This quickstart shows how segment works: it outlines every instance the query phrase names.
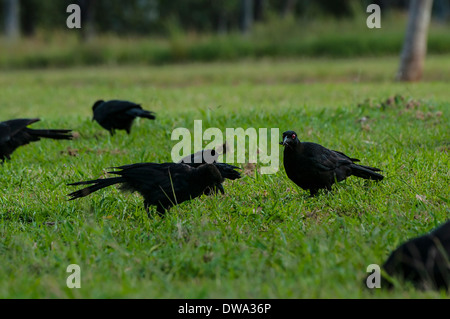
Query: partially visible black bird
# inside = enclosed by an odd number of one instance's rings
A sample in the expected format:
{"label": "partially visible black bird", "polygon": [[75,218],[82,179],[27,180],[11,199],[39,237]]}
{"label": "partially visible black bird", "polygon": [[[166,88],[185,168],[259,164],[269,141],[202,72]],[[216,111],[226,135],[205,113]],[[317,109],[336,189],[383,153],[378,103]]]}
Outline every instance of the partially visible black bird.
{"label": "partially visible black bird", "polygon": [[[224,179],[228,179],[233,180],[241,178],[240,173],[235,169],[239,169],[239,167],[225,163],[217,162],[218,158],[221,154],[225,154],[227,147],[225,143],[217,149],[210,149],[202,150],[187,156],[181,159],[178,163],[183,163],[189,165],[193,167],[198,167],[206,163],[215,165],[221,174]],[[220,191],[224,193],[223,185],[221,188],[209,188],[205,190],[205,195],[210,195],[211,191],[214,192]]]}
{"label": "partially visible black bird", "polygon": [[144,206],[150,218],[149,206],[157,206],[157,211],[161,216],[165,214],[165,211],[176,205],[188,200],[201,196],[207,188],[217,188],[223,190],[221,186],[223,179],[218,169],[212,164],[205,164],[194,168],[188,165],[179,163],[139,163],[117,167],[114,167],[121,170],[109,172],[121,176],[109,178],[85,181],[69,184],[67,185],[92,185],[69,194],[71,200],[86,196],[100,189],[119,183],[121,184],[121,190],[132,191],[130,192],[138,191],[144,198]]}
{"label": "partially visible black bird", "polygon": [[[450,221],[448,221],[431,232],[422,236],[412,239],[404,243],[394,250],[384,264],[383,267],[389,276],[405,281],[411,281],[417,288],[428,289],[443,289],[448,290],[450,287]],[[391,288],[393,287],[392,283],[387,279],[382,276],[381,286]]]}
{"label": "partially visible black bird", "polygon": [[41,120],[37,118],[32,119],[16,119],[0,122],[0,158],[2,161],[9,160],[12,153],[20,146],[28,144],[34,141],[38,141],[43,138],[70,140],[73,136],[70,134],[71,130],[54,129],[31,129],[26,126]]}
{"label": "partially visible black bird", "polygon": [[155,119],[155,113],[153,112],[142,109],[141,105],[132,102],[119,100],[111,100],[109,101],[99,100],[94,103],[93,108],[93,120],[96,120],[101,126],[109,131],[111,135],[114,135],[115,130],[125,130],[129,135],[133,121],[136,117],[140,117],[150,119]]}
{"label": "partially visible black bird", "polygon": [[226,179],[234,180],[242,177],[241,176],[240,173],[234,169],[240,169],[239,167],[225,163],[217,162],[219,156],[226,153],[227,147],[225,143],[216,149],[210,149],[202,150],[187,156],[181,159],[178,163],[184,163],[189,165],[193,167],[197,167],[203,164],[214,164],[218,168],[222,175]]}
{"label": "partially visible black bird", "polygon": [[201,150],[197,152],[184,157],[179,162],[179,163],[183,163],[195,165],[199,166],[199,165],[207,163],[216,163],[218,159],[219,155],[226,154],[227,146],[225,142],[224,144],[219,147],[216,149],[211,149]]}
{"label": "partially visible black bird", "polygon": [[359,159],[351,158],[341,152],[330,150],[318,144],[309,142],[300,142],[297,135],[294,131],[287,131],[283,133],[283,141],[279,143],[284,146],[284,157],[283,162],[287,176],[296,184],[303,189],[309,190],[311,196],[315,196],[320,189],[331,190],[331,186],[335,183],[343,180],[352,175],[366,179],[372,179],[377,181],[382,180],[384,176],[375,172],[382,171],[377,168],[356,164],[353,162],[359,162]]}

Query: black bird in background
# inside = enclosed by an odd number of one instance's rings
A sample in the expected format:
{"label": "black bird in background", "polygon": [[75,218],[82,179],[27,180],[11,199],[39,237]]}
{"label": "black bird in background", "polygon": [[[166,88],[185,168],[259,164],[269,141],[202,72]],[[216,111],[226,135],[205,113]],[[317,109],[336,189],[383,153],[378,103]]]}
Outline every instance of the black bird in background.
{"label": "black bird in background", "polygon": [[93,108],[93,120],[96,120],[101,126],[109,131],[111,135],[114,135],[115,130],[125,130],[129,135],[131,128],[133,122],[136,117],[140,117],[150,119],[155,119],[155,113],[150,111],[145,110],[138,104],[132,102],[119,100],[113,100],[107,101],[99,100],[94,103]]}
{"label": "black bird in background", "polygon": [[[388,275],[392,277],[396,277],[403,281],[411,281],[416,287],[424,289],[430,288],[435,289],[443,289],[448,290],[450,287],[450,221],[448,221],[431,232],[422,236],[411,239],[401,245],[393,251],[383,266]],[[382,276],[381,287],[393,288],[392,283]]]}
{"label": "black bird in background", "polygon": [[41,120],[37,118],[32,119],[16,119],[0,122],[0,158],[2,161],[9,160],[12,153],[20,146],[28,144],[31,142],[38,141],[42,138],[69,140],[72,139],[71,130],[53,129],[31,129],[26,126]]}
{"label": "black bird in background", "polygon": [[359,162],[359,159],[351,158],[341,152],[330,150],[318,144],[309,142],[301,142],[294,131],[287,131],[283,133],[283,141],[279,143],[284,146],[284,157],[283,162],[287,176],[296,184],[304,190],[309,190],[311,196],[315,196],[320,189],[324,189],[331,190],[331,186],[335,183],[343,180],[352,175],[366,179],[372,179],[378,181],[384,179],[383,175],[375,173],[381,169],[362,165],[355,164],[354,162]]}
{"label": "black bird in background", "polygon": [[223,179],[218,169],[212,164],[206,164],[195,167],[179,163],[139,163],[117,167],[121,171],[113,171],[108,173],[119,175],[119,177],[115,177],[85,181],[69,184],[67,185],[91,185],[87,187],[69,194],[71,200],[86,196],[100,189],[119,183],[121,184],[121,190],[134,192],[135,191],[139,192],[144,198],[144,206],[150,218],[149,206],[157,206],[157,211],[161,216],[165,214],[165,211],[176,205],[188,200],[201,196],[209,188],[217,188],[223,190],[221,186]]}

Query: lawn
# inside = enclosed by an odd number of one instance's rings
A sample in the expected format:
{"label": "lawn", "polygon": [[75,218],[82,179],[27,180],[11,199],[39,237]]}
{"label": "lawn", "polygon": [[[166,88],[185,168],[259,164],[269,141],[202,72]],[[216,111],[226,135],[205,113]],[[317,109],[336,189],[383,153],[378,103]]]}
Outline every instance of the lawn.
{"label": "lawn", "polygon": [[[450,56],[433,56],[428,59],[424,82],[407,84],[392,82],[397,66],[397,58],[342,60],[317,59],[176,65],[160,67],[140,66],[12,71],[0,72],[0,120],[23,117],[42,119],[33,128],[72,128],[78,137],[71,141],[44,140],[19,148],[0,169],[0,298],[449,298],[444,293],[418,291],[407,285],[391,291],[370,291],[362,284],[369,264],[382,264],[392,250],[407,239],[423,234],[450,218],[449,162],[450,132],[449,126],[450,95],[444,66],[450,65]],[[178,127],[193,128],[194,120],[203,120],[203,128],[279,128],[280,132],[291,129],[297,132],[301,140],[315,142],[360,159],[364,164],[381,168],[386,178],[378,184],[352,177],[334,187],[333,192],[312,198],[288,179],[281,164],[277,174],[261,175],[257,167],[241,164],[243,179],[225,182],[225,195],[198,198],[175,207],[163,218],[148,219],[140,195],[122,193],[114,186],[69,203],[66,195],[76,189],[66,183],[106,176],[107,167],[140,162],[168,162],[175,142],[171,140],[171,132]],[[112,137],[92,120],[91,106],[97,99],[132,100],[157,113],[157,121],[137,120],[130,135],[122,131]],[[81,268],[81,289],[69,289],[66,285],[68,264],[78,264]]]}

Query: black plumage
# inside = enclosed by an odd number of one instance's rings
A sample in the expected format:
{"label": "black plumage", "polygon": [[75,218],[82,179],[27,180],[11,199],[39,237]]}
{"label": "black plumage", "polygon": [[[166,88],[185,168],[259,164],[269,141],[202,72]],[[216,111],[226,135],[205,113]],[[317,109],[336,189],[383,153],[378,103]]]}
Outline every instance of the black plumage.
{"label": "black plumage", "polygon": [[[199,166],[207,163],[212,164],[218,169],[224,179],[234,180],[241,178],[240,173],[235,169],[240,169],[239,167],[225,163],[217,162],[218,158],[221,154],[226,154],[226,142],[218,149],[210,149],[202,150],[187,156],[181,159],[178,163],[184,163],[193,167],[199,167]],[[211,191],[215,192],[218,190],[224,192],[223,188],[215,188],[211,189],[209,188],[205,190],[205,195],[210,195]]]}
{"label": "black plumage", "polygon": [[297,135],[294,131],[287,131],[283,133],[283,141],[279,143],[284,146],[284,155],[283,162],[287,176],[296,184],[303,189],[310,191],[311,196],[315,196],[320,189],[331,190],[331,186],[336,182],[339,182],[352,175],[366,179],[370,179],[378,181],[384,179],[383,174],[375,173],[382,170],[373,167],[356,164],[359,160],[348,156],[341,152],[330,150],[318,144],[309,142],[300,142]]}
{"label": "black plumage", "polygon": [[[448,290],[450,287],[450,221],[448,221],[431,232],[422,236],[408,240],[392,252],[384,264],[383,267],[389,276],[394,277],[403,281],[411,281],[417,288],[428,289],[443,289]],[[382,277],[381,286],[390,288],[394,285],[387,279]]]}
{"label": "black plumage", "polygon": [[111,101],[97,100],[92,107],[93,111],[93,120],[95,120],[104,128],[109,131],[111,135],[114,135],[115,130],[125,130],[129,135],[134,120],[136,117],[140,117],[154,120],[156,117],[154,112],[145,110],[138,104],[132,102],[120,100],[109,100]]}
{"label": "black plumage", "polygon": [[193,167],[197,167],[203,164],[214,164],[218,168],[222,175],[226,179],[234,180],[242,177],[236,169],[240,169],[239,167],[225,163],[217,162],[219,156],[226,153],[227,147],[225,143],[217,149],[210,149],[202,150],[187,156],[181,159],[178,163],[184,163],[189,165]]}
{"label": "black plumage", "polygon": [[69,194],[71,200],[86,196],[100,189],[116,184],[121,184],[121,190],[125,190],[133,192],[137,190],[144,198],[144,206],[150,218],[149,206],[156,206],[159,214],[164,215],[165,211],[176,205],[188,200],[201,196],[207,188],[222,188],[223,179],[218,169],[212,164],[206,164],[195,167],[179,163],[140,163],[116,167],[120,171],[113,171],[108,173],[119,175],[119,177],[114,177],[73,183],[67,185],[91,185],[87,187]]}
{"label": "black plumage", "polygon": [[2,161],[9,160],[12,153],[19,147],[30,143],[31,142],[38,141],[42,138],[46,138],[64,140],[68,140],[72,139],[71,130],[59,129],[32,129],[27,127],[27,126],[40,120],[41,119],[35,118],[33,119],[16,119],[0,122],[0,158]]}

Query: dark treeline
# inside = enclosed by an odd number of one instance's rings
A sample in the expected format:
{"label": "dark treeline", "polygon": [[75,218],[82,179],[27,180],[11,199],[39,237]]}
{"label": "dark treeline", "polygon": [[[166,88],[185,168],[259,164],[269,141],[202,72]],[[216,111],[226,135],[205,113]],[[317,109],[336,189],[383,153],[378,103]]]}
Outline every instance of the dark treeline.
{"label": "dark treeline", "polygon": [[[126,1],[96,0],[64,0],[52,1],[30,0],[0,0],[1,13],[0,17],[4,32],[9,36],[33,36],[37,29],[50,30],[64,29],[68,14],[65,10],[70,3],[78,4],[82,9],[83,32],[110,33],[121,35],[127,34],[148,35],[165,35],[175,27],[188,32],[210,32],[225,33],[233,31],[248,32],[251,28],[253,23],[263,21],[270,15],[278,15],[282,17],[290,15],[302,20],[320,17],[349,18],[353,16],[356,10],[364,12],[364,8],[371,3],[380,4],[383,14],[394,8],[406,9],[409,2],[405,0],[382,0],[374,1],[368,0],[359,2],[348,0],[224,0],[130,0]],[[442,19],[448,19],[450,10],[450,0],[435,0],[436,17]]]}

